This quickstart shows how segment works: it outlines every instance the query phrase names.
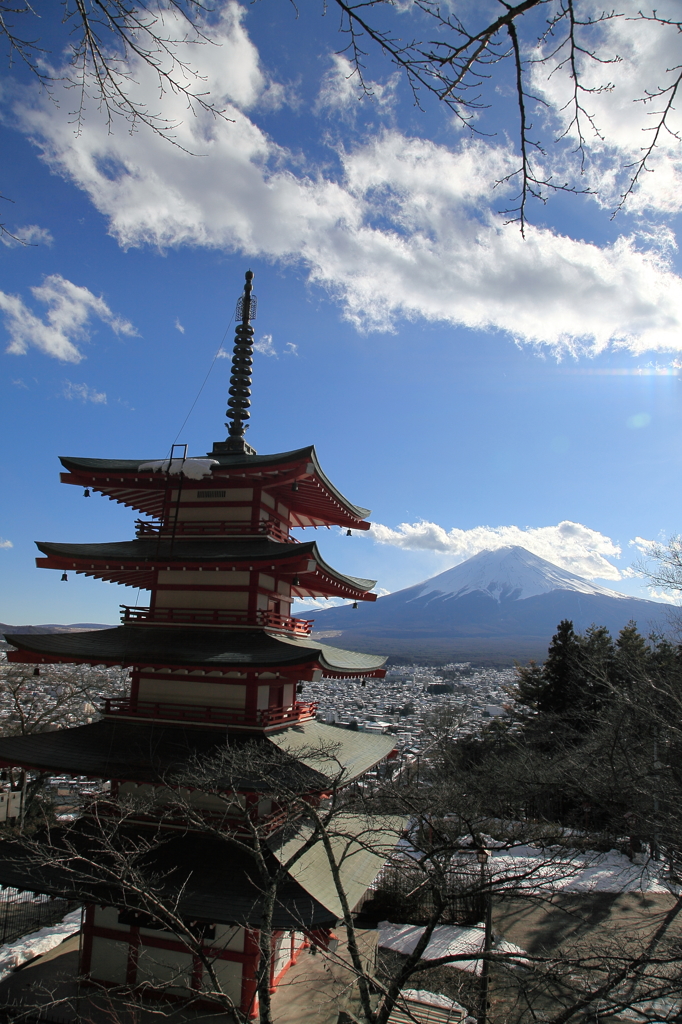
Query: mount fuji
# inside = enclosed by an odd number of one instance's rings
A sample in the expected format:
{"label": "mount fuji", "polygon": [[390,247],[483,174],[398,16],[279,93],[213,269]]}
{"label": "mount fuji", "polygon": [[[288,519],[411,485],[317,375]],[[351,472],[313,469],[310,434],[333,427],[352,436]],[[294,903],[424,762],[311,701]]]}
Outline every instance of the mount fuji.
{"label": "mount fuji", "polygon": [[669,628],[670,608],[657,602],[628,597],[567,571],[519,546],[481,551],[467,561],[414,586],[389,594],[373,604],[360,604],[357,610],[345,606],[316,612],[312,635],[354,646],[362,650],[387,653],[397,659],[408,656],[429,661],[468,660],[501,664],[533,657],[543,660],[551,637],[561,619],[571,619],[578,632],[593,624],[606,626],[614,636],[631,620],[635,620],[642,633]]}

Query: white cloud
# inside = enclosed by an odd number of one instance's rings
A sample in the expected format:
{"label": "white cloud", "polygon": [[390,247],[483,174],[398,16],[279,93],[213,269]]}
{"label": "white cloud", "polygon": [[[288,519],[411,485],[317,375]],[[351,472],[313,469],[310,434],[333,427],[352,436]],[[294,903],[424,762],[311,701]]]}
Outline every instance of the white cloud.
{"label": "white cloud", "polygon": [[[651,143],[651,131],[668,98],[643,100],[650,94],[673,83],[679,72],[679,32],[675,26],[662,26],[639,18],[640,9],[647,13],[636,0],[621,0],[617,8],[623,16],[606,21],[597,29],[590,29],[591,45],[600,55],[621,58],[613,63],[599,64],[583,53],[576,54],[585,89],[595,91],[582,93],[581,102],[592,117],[601,137],[582,119],[589,150],[584,183],[598,190],[598,202],[608,206],[616,205],[626,187],[634,165]],[[670,131],[661,132],[655,154],[648,165],[652,172],[641,175],[635,194],[628,201],[628,210],[639,212],[654,211],[674,214],[682,209],[682,153],[676,133],[682,132],[682,115],[678,101],[670,116]],[[571,88],[567,65],[561,70],[556,65],[567,56],[562,50],[549,65],[533,64],[532,92],[548,103],[556,119],[567,133],[569,147],[573,149],[577,141],[576,125],[572,123]],[[657,4],[657,15],[679,21],[679,4],[664,0]],[[604,9],[598,0],[588,0],[583,6],[583,19],[599,17]],[[547,53],[556,46],[554,37],[548,41]]]}
{"label": "white cloud", "polygon": [[641,554],[648,555],[654,546],[656,546],[657,542],[637,536],[628,542],[628,545],[637,549]]}
{"label": "white cloud", "polygon": [[0,538],[0,549],[8,549],[13,548],[13,543],[9,540],[7,540]]}
{"label": "white cloud", "polygon": [[135,328],[126,320],[114,314],[101,297],[97,297],[85,287],[75,285],[57,273],[45,278],[43,284],[31,289],[36,299],[47,306],[45,321],[34,314],[18,296],[0,292],[0,309],[5,315],[7,329],[11,339],[6,352],[23,356],[31,345],[61,361],[76,363],[84,357],[75,342],[87,339],[87,327],[91,318],[95,317],[108,324],[117,334],[136,335]]}
{"label": "white cloud", "polygon": [[[347,317],[363,329],[389,329],[397,317],[422,318],[480,329],[502,329],[518,340],[550,347],[554,352],[599,352],[612,345],[636,352],[682,350],[682,280],[670,269],[664,253],[652,251],[641,237],[622,237],[607,246],[592,245],[542,228],[529,228],[525,242],[514,225],[507,225],[490,207],[493,184],[517,165],[510,148],[482,141],[462,141],[452,148],[389,130],[338,154],[340,167],[337,178],[317,167],[306,173],[244,113],[256,108],[268,87],[255,50],[243,29],[241,9],[230,3],[212,35],[220,45],[202,48],[200,56],[208,90],[234,122],[188,116],[181,97],[168,93],[162,99],[162,115],[177,126],[175,140],[195,157],[147,132],[111,134],[93,109],[77,138],[70,123],[54,116],[54,106],[39,95],[17,112],[26,131],[37,141],[49,166],[78,183],[109,222],[109,229],[122,246],[204,246],[304,264],[312,281],[328,289],[343,303]],[[140,100],[156,106],[153,77],[144,67],[130,67]]]}
{"label": "white cloud", "polygon": [[561,567],[584,577],[619,581],[622,572],[607,559],[620,557],[621,548],[607,536],[580,524],[569,521],[563,521],[554,526],[521,528],[517,526],[488,527],[483,526],[465,530],[454,528],[448,531],[435,523],[423,521],[411,524],[403,523],[395,529],[379,524],[373,524],[370,535],[376,542],[410,550],[430,551],[449,556],[450,565],[456,565],[482,550],[494,550],[505,546],[519,545]]}
{"label": "white cloud", "polygon": [[185,327],[180,322],[178,317],[176,317],[174,325],[177,330],[184,335],[185,331]]}
{"label": "white cloud", "polygon": [[322,611],[334,607],[338,607],[348,605],[353,603],[351,600],[339,598],[320,599],[310,598],[296,598],[294,602],[296,616],[305,617],[305,613],[313,613],[317,611]]}
{"label": "white cloud", "polygon": [[254,343],[254,350],[265,356],[277,357],[277,352],[273,343],[273,338],[271,334],[264,334],[259,340]]}
{"label": "white cloud", "polygon": [[648,593],[652,599],[667,603],[675,607],[679,607],[682,603],[682,597],[677,593],[658,589],[652,586],[647,588]]}
{"label": "white cloud", "polygon": [[107,398],[106,393],[97,391],[84,383],[79,384],[66,380],[63,393],[65,398],[69,400],[78,399],[84,403],[89,402],[96,404],[107,404]]}
{"label": "white cloud", "polygon": [[53,236],[49,230],[34,224],[15,228],[11,235],[5,234],[0,234],[0,241],[7,247],[17,246],[22,244],[37,245],[43,244],[49,246],[53,244],[54,240]]}
{"label": "white cloud", "polygon": [[363,101],[383,113],[394,105],[399,78],[399,73],[393,74],[385,84],[366,79],[364,90],[357,73],[350,62],[341,54],[332,54],[332,66],[323,78],[321,88],[314,108],[317,113],[326,111],[335,115],[340,115],[346,119],[352,119]]}
{"label": "white cloud", "polygon": [[[271,357],[279,358],[278,352],[274,345],[272,334],[263,334],[261,338],[254,342],[254,351],[266,356]],[[284,345],[283,355],[298,355],[298,347],[295,343],[289,342]],[[231,357],[231,354],[222,349],[218,354],[222,358]]]}

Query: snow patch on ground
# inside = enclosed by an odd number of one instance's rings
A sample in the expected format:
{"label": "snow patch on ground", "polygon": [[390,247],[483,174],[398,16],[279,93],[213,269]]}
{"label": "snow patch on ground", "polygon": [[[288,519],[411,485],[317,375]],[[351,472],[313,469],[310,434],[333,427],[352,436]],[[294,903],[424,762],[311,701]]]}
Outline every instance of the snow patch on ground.
{"label": "snow patch on ground", "polygon": [[138,466],[139,473],[146,470],[166,472],[171,475],[181,474],[190,479],[199,480],[210,475],[214,465],[219,465],[218,461],[214,459],[187,458],[183,459],[173,459],[157,460],[143,463]]}
{"label": "snow patch on ground", "polygon": [[45,927],[37,931],[24,936],[12,944],[0,946],[0,980],[4,979],[15,968],[37,956],[48,952],[66,939],[77,933],[81,926],[81,910],[77,909],[66,915],[61,921],[54,925]]}
{"label": "snow patch on ground", "polygon": [[614,849],[606,853],[592,852],[574,853],[564,850],[543,850],[529,846],[520,846],[506,851],[494,851],[488,863],[494,886],[497,891],[507,888],[518,890],[520,895],[533,893],[570,892],[592,893],[596,892],[669,894],[678,891],[665,877],[665,866],[663,862],[649,859],[643,864],[633,864],[627,856]]}
{"label": "snow patch on ground", "polygon": [[423,990],[403,989],[401,993],[402,998],[409,1003],[416,1003],[424,1005],[435,1006],[459,1015],[464,1014],[467,1020],[473,1021],[473,1018],[466,1017],[468,1011],[462,1005],[442,994]]}
{"label": "snow patch on ground", "polygon": [[430,1005],[438,1006],[447,1009],[455,1009],[461,1012],[466,1012],[465,1008],[455,1001],[442,994],[424,990],[403,989],[401,995],[406,999]]}
{"label": "snow patch on ground", "polygon": [[[468,927],[442,925],[435,928],[428,944],[421,957],[422,960],[436,960],[446,957],[463,956],[463,959],[453,961],[451,965],[457,969],[480,975],[482,961],[478,959],[466,959],[467,954],[476,957],[484,950],[485,930],[483,925]],[[421,926],[405,924],[395,924],[385,921],[379,923],[379,947],[406,955],[412,953],[425,929]],[[521,954],[516,962],[522,963],[524,951],[519,947],[500,938],[492,945],[496,953],[516,953]]]}

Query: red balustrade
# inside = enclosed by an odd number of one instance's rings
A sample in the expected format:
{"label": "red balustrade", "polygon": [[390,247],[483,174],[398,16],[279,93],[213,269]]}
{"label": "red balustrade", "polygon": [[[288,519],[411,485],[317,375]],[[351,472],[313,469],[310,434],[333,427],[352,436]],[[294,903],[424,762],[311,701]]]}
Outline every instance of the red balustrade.
{"label": "red balustrade", "polygon": [[220,609],[205,609],[157,608],[152,612],[148,606],[131,606],[121,605],[121,621],[125,623],[146,623],[239,626],[250,627],[262,627],[286,631],[299,636],[306,636],[310,635],[314,620],[296,618],[265,610],[258,610],[253,613]]}
{"label": "red balustrade", "polygon": [[[163,527],[159,522],[135,520],[137,538],[157,537],[166,538],[184,536],[243,536],[252,536],[254,532],[250,522],[201,521],[181,520]],[[286,543],[299,543],[298,538],[289,535],[279,520],[260,521],[255,531],[257,535],[265,535],[279,542]]]}
{"label": "red balustrade", "polygon": [[104,714],[108,716],[118,716],[192,722],[199,724],[234,725],[251,726],[264,728],[280,725],[288,725],[314,718],[317,708],[317,702],[296,702],[288,708],[274,708],[256,711],[254,715],[248,716],[243,712],[223,709],[213,706],[196,705],[132,700],[128,698],[109,698],[104,701]]}

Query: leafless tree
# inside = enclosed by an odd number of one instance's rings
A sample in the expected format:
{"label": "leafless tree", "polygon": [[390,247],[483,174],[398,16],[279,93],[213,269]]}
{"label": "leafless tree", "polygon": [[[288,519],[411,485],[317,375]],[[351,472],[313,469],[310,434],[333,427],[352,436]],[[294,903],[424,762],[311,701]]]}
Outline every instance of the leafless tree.
{"label": "leafless tree", "polygon": [[[203,23],[211,9],[200,0],[163,0],[159,3],[133,0],[63,0],[58,6],[61,10],[61,26],[53,24],[59,11],[41,12],[40,7],[29,0],[0,0],[0,39],[4,39],[10,66],[19,65],[28,70],[51,95],[55,82],[60,81],[75,94],[75,103],[68,115],[77,134],[81,132],[90,99],[105,116],[109,131],[113,130],[117,121],[123,122],[130,132],[145,127],[175,145],[179,144],[173,132],[178,125],[136,98],[131,63],[135,59],[152,72],[158,86],[160,104],[164,94],[169,92],[184,99],[190,116],[201,110],[221,119],[225,115],[207,93],[205,77],[183,55],[188,45],[199,47],[213,45]],[[66,65],[55,68],[50,62],[55,49],[61,61],[64,47],[67,52]],[[23,245],[25,241],[0,224],[0,233]]]}
{"label": "leafless tree", "polygon": [[[346,940],[344,949],[318,949],[327,964],[344,967],[358,996],[346,1006],[347,1015],[361,1024],[386,1024],[406,987],[426,987],[463,961],[487,961],[492,984],[488,1021],[511,1024],[538,1019],[552,1024],[612,1017],[625,1009],[638,1007],[645,1021],[653,999],[674,1002],[680,986],[682,955],[679,922],[682,900],[671,897],[665,911],[635,935],[597,929],[584,940],[524,952],[497,941],[433,960],[422,959],[438,924],[461,920],[461,908],[525,904],[552,909],[555,890],[584,868],[585,851],[616,837],[615,826],[584,818],[581,834],[568,829],[555,804],[538,799],[551,788],[574,793],[597,792],[607,774],[631,773],[633,794],[641,789],[640,815],[647,813],[663,835],[664,815],[675,816],[675,797],[652,808],[649,768],[641,770],[642,752],[628,747],[628,736],[641,699],[633,694],[600,737],[585,753],[593,758],[593,767],[566,745],[555,758],[526,749],[522,743],[492,746],[475,765],[453,754],[444,736],[418,777],[408,769],[389,771],[371,792],[346,784],[334,749],[310,749],[295,760],[268,743],[232,744],[208,759],[195,761],[138,792],[131,790],[115,800],[99,795],[74,823],[25,836],[17,846],[16,861],[62,875],[64,887],[90,901],[128,907],[144,913],[180,938],[188,952],[201,960],[208,983],[202,994],[239,1017],[215,970],[213,954],[183,910],[183,896],[192,878],[181,876],[162,854],[180,825],[251,859],[253,880],[260,895],[260,960],[257,979],[261,1022],[271,1024],[274,1019],[269,987],[274,914],[282,884],[312,850],[323,850],[336,891]],[[399,917],[424,928],[409,956],[383,957],[379,967],[362,954],[362,923],[343,870],[364,850],[376,852],[377,833],[388,824],[393,839],[382,841],[383,872],[370,895],[390,915],[390,899]],[[169,980],[134,990],[122,985],[98,996],[130,1011],[174,982]],[[677,762],[672,746],[655,771],[673,781]],[[316,772],[326,775],[325,799],[314,798]],[[486,845],[495,852],[486,866],[478,864],[477,851]],[[466,989],[473,1010],[479,1013],[477,983]],[[247,804],[236,796],[248,790],[259,798]]]}
{"label": "leafless tree", "polygon": [[674,595],[682,594],[682,536],[674,535],[664,544],[654,542],[647,546],[642,557],[638,560],[635,566],[636,573],[653,587],[657,587]]}
{"label": "leafless tree", "polygon": [[[622,59],[617,52],[607,52],[602,36],[605,25],[615,20],[656,24],[680,37],[682,22],[651,11],[614,7],[597,14],[587,0],[526,0],[479,5],[457,0],[443,6],[435,0],[411,0],[405,5],[388,0],[334,0],[340,17],[343,48],[361,89],[372,94],[367,72],[382,54],[404,75],[418,108],[430,97],[442,104],[469,132],[487,134],[480,116],[489,106],[500,106],[507,86],[515,94],[516,124],[508,132],[517,142],[518,164],[499,184],[519,183],[516,198],[506,212],[524,230],[530,198],[545,202],[550,193],[590,191],[577,181],[547,172],[548,140],[543,141],[542,102],[534,93],[531,80],[544,66],[548,77],[563,76],[569,81],[563,124],[552,141],[574,138],[580,173],[592,145],[605,142],[603,126],[598,123],[591,103],[595,96],[614,89],[608,70]],[[207,93],[201,73],[182,56],[180,44],[211,45],[211,22],[219,6],[204,5],[203,0],[163,0],[159,4],[129,0],[61,0],[63,39],[53,25],[53,38],[68,45],[69,55],[66,71],[49,71],[47,44],[40,32],[39,9],[25,0],[0,0],[0,35],[5,38],[10,60],[28,68],[48,89],[56,76],[65,80],[78,96],[72,115],[79,132],[89,96],[94,97],[111,125],[123,118],[132,130],[142,125],[175,143],[173,124],[134,97],[129,61],[134,59],[153,72],[161,95],[169,91],[185,98],[189,114],[201,110],[223,118],[223,111]],[[650,123],[639,155],[628,167],[628,179],[617,206],[621,208],[651,166],[652,156],[664,137],[678,139],[672,119],[682,76],[682,60],[669,70],[665,83],[642,81],[640,101],[650,108]],[[603,68],[604,80],[598,85],[586,84],[586,67]]]}
{"label": "leafless tree", "polygon": [[84,724],[96,717],[103,698],[119,696],[124,693],[128,675],[127,670],[95,668],[89,666],[49,665],[37,668],[31,665],[13,664],[2,661],[0,665],[0,735],[24,735]]}
{"label": "leafless tree", "polygon": [[[431,31],[407,40],[382,15],[388,0],[360,0],[356,3],[335,0],[341,11],[341,30],[349,36],[346,51],[361,85],[370,93],[364,77],[372,44],[377,47],[405,74],[417,106],[428,95],[435,97],[469,130],[486,134],[480,127],[480,112],[497,101],[489,86],[509,83],[516,96],[517,124],[510,134],[518,140],[519,166],[498,183],[518,182],[517,201],[506,213],[524,229],[529,198],[545,201],[552,192],[589,192],[586,188],[543,171],[547,151],[537,110],[542,103],[530,85],[531,75],[544,66],[548,76],[567,76],[570,96],[563,111],[569,115],[553,141],[575,136],[579,167],[583,172],[591,144],[605,142],[603,131],[589,105],[592,97],[613,89],[608,66],[620,63],[621,55],[605,51],[600,34],[607,22],[618,20],[654,22],[679,34],[682,23],[659,15],[655,10],[630,14],[617,7],[595,14],[592,6],[580,0],[522,0],[518,3],[497,2],[497,16],[491,17],[491,7],[456,2],[443,6],[435,0],[413,0],[412,9],[423,16],[418,27],[430,26]],[[664,135],[680,140],[671,123],[682,75],[681,62],[665,86],[643,82],[640,101],[655,107],[640,156],[628,167],[629,179],[616,207],[621,209],[650,165],[652,155]],[[604,68],[604,81],[596,86],[585,84],[585,68],[591,65]]]}

